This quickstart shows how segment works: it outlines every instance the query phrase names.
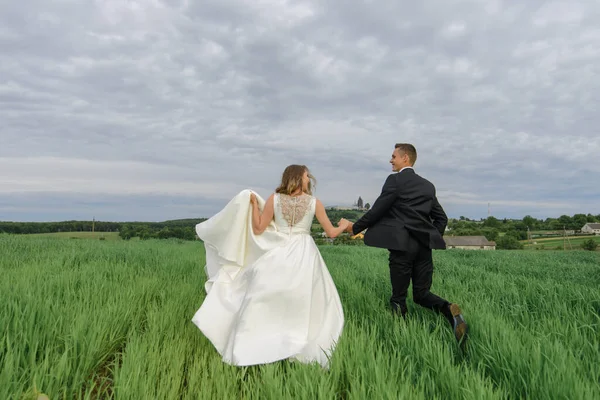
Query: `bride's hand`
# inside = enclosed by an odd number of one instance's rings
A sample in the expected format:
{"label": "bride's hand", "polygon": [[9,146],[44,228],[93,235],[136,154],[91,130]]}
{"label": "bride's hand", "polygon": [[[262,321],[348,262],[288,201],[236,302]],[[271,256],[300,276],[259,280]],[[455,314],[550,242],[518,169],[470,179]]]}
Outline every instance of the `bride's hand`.
{"label": "bride's hand", "polygon": [[251,193],[250,199],[250,203],[253,205],[257,205],[258,204],[256,196],[254,193]]}
{"label": "bride's hand", "polygon": [[338,224],[338,226],[343,228],[343,231],[348,233],[352,233],[353,224],[354,223],[344,218],[342,218]]}

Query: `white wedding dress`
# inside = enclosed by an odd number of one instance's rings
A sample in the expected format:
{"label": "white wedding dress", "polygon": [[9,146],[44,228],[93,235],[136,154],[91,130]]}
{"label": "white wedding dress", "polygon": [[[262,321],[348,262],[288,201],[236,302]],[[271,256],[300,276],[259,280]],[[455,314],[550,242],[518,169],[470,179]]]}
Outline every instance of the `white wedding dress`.
{"label": "white wedding dress", "polygon": [[[205,287],[207,294],[203,304],[191,320],[213,344],[225,363],[241,366],[269,363],[284,359],[291,359],[306,363],[317,362],[327,368],[329,359],[341,334],[344,323],[343,310],[337,290],[310,232],[315,210],[316,198],[305,194],[297,197],[274,194],[274,219],[261,235],[255,235],[252,230],[252,209],[250,205],[250,190],[244,190],[232,199],[218,214],[196,226],[197,235],[204,241],[206,252],[206,270],[208,277]],[[265,201],[255,193],[262,210]]]}

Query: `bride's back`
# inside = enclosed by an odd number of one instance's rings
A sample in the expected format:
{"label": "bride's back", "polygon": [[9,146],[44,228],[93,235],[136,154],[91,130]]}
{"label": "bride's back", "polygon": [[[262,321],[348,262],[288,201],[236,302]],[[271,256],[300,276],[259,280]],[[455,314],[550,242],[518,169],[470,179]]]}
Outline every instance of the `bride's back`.
{"label": "bride's back", "polygon": [[312,224],[315,213],[315,206],[316,202],[314,197],[304,193],[298,196],[291,196],[279,193],[276,193],[274,197],[274,220],[278,230],[285,233],[310,234]]}

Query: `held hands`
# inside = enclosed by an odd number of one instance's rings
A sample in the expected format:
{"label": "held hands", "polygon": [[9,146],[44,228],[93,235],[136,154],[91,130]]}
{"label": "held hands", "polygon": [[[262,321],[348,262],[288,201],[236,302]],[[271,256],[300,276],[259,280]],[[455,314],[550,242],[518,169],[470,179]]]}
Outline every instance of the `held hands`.
{"label": "held hands", "polygon": [[352,233],[352,231],[353,223],[350,221],[344,218],[341,218],[338,224],[339,227],[343,227],[344,231],[347,232]]}
{"label": "held hands", "polygon": [[342,218],[338,223],[338,227],[339,227],[343,229],[343,231],[346,231],[348,226],[350,222],[349,221]]}

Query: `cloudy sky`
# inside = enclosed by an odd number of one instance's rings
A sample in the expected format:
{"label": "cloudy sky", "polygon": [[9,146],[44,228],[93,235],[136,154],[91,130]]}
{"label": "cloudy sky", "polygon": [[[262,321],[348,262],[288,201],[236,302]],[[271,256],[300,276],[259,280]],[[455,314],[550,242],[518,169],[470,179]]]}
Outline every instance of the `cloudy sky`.
{"label": "cloudy sky", "polygon": [[439,199],[450,217],[487,217],[489,202],[494,217],[521,217],[527,214],[542,218],[582,212],[600,214],[600,24],[600,3],[595,0],[542,1],[536,0],[376,0],[136,0],[6,0],[0,2],[0,220],[39,221],[92,218],[119,221],[209,217],[239,191],[250,187],[266,198],[278,182],[286,164],[307,163],[318,180],[316,195],[327,205],[349,205],[359,197],[372,203],[390,171],[388,162],[395,142],[413,142],[419,153],[416,171],[436,184]]}

